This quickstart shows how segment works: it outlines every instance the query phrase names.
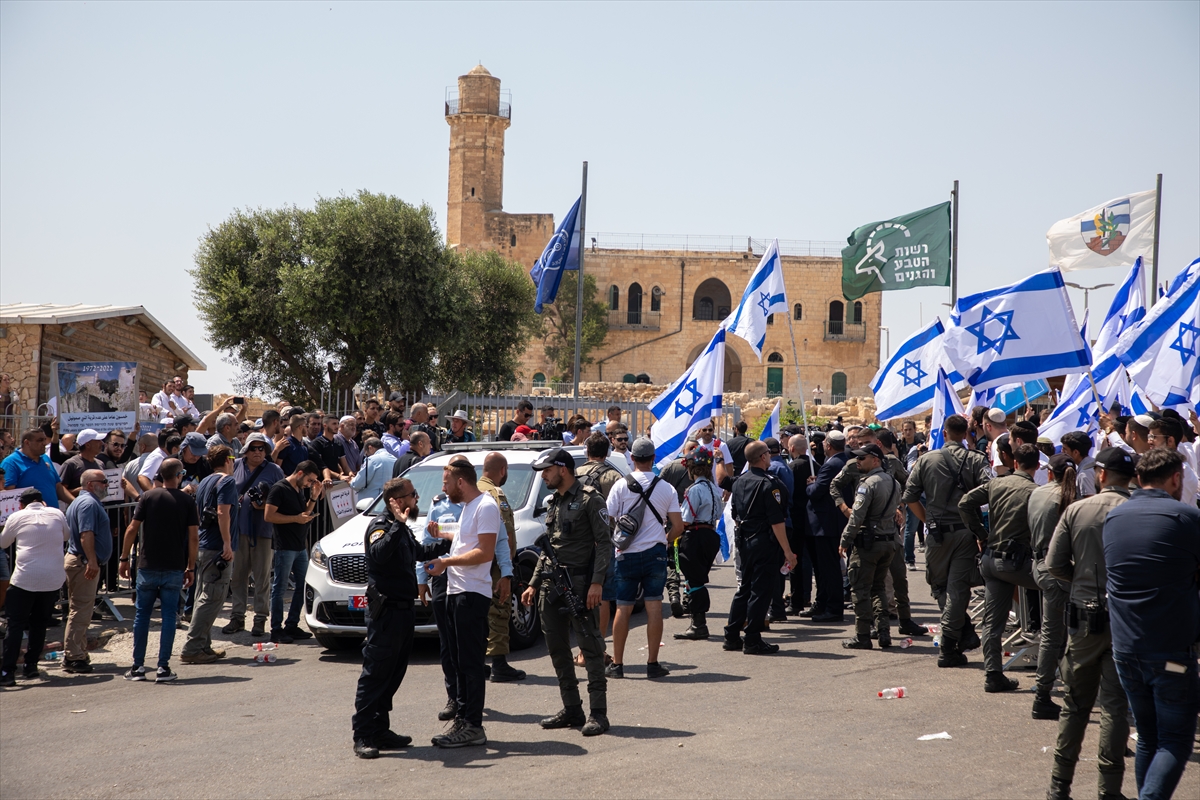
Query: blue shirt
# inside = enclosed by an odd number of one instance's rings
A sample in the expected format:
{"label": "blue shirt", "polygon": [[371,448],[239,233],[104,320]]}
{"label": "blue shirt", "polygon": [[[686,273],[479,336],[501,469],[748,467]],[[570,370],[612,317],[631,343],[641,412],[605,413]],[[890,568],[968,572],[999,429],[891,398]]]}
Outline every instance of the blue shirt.
{"label": "blue shirt", "polygon": [[199,533],[199,550],[223,550],[224,545],[218,521],[206,526],[204,511],[209,508],[215,513],[220,505],[230,505],[230,532],[231,548],[236,550],[238,543],[238,525],[239,507],[236,481],[234,477],[220,473],[215,473],[203,478],[196,492],[196,502],[200,520]]}
{"label": "blue shirt", "polygon": [[385,449],[381,448],[363,462],[362,467],[351,480],[351,486],[357,491],[359,499],[366,498],[376,499],[382,492],[384,484],[391,478],[396,458]]}
{"label": "blue shirt", "polygon": [[79,495],[71,504],[66,513],[70,536],[67,552],[82,558],[86,555],[81,543],[81,534],[85,531],[93,531],[94,548],[98,564],[103,564],[110,558],[113,548],[113,540],[108,513],[100,501],[91,492],[81,491]]}
{"label": "blue shirt", "polygon": [[1129,500],[1108,513],[1104,523],[1103,540],[1113,652],[1144,655],[1182,653],[1200,638],[1200,597],[1197,584],[1197,571],[1200,567],[1200,511],[1174,499],[1160,489],[1144,489],[1133,492]]}
{"label": "blue shirt", "polygon": [[290,476],[295,471],[299,464],[310,459],[309,450],[300,439],[289,435],[287,446],[279,453],[279,464],[285,477]]}
{"label": "blue shirt", "polygon": [[0,463],[0,467],[4,470],[6,487],[11,488],[37,488],[43,496],[43,500],[48,507],[57,508],[58,499],[56,487],[60,481],[56,470],[48,455],[42,454],[39,460],[30,459],[23,451],[17,449]]}

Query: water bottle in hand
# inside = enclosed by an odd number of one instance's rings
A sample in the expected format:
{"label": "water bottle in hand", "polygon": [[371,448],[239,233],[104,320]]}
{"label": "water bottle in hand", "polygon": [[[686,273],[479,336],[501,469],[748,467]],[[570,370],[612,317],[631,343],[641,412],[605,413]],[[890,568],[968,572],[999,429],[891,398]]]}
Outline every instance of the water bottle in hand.
{"label": "water bottle in hand", "polygon": [[907,697],[907,692],[905,687],[894,687],[878,691],[878,697],[882,699],[894,699]]}
{"label": "water bottle in hand", "polygon": [[789,575],[792,569],[788,562],[785,560],[780,570],[780,574],[784,576]]}

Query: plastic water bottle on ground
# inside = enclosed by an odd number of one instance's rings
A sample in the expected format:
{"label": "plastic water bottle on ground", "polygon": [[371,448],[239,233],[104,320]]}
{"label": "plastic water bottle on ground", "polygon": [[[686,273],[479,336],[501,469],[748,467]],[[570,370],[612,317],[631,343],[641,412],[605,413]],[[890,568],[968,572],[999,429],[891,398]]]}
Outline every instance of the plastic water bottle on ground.
{"label": "plastic water bottle on ground", "polygon": [[894,687],[878,691],[878,697],[882,699],[894,699],[907,697],[907,691],[905,687]]}
{"label": "plastic water bottle on ground", "polygon": [[255,663],[274,663],[278,660],[276,654],[271,652],[261,653],[255,656]]}
{"label": "plastic water bottle on ground", "polygon": [[899,645],[902,649],[906,649],[912,646],[913,642],[912,638],[906,638],[900,641]]}
{"label": "plastic water bottle on ground", "polygon": [[934,624],[928,626],[928,632],[933,638],[933,646],[936,648],[940,648],[940,625]]}
{"label": "plastic water bottle on ground", "polygon": [[62,659],[64,652],[62,651],[51,651],[43,654],[43,659],[47,661],[57,661]]}
{"label": "plastic water bottle on ground", "polygon": [[269,642],[255,642],[250,645],[254,650],[261,651],[272,651],[278,649],[279,643]]}

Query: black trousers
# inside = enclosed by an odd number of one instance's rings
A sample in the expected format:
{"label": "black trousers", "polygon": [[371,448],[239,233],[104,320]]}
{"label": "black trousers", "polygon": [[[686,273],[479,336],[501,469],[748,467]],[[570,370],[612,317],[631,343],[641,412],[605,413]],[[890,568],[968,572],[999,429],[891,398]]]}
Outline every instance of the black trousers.
{"label": "black trousers", "polygon": [[439,649],[445,689],[449,700],[456,700],[456,694],[455,675],[450,653],[450,637],[449,614],[447,603],[447,576],[443,574],[438,576],[432,576],[428,578],[428,585],[431,596],[430,600],[434,619],[439,635]]}
{"label": "black trousers", "polygon": [[58,590],[39,592],[28,591],[14,585],[8,588],[5,605],[8,621],[8,628],[4,641],[2,668],[5,673],[13,673],[17,663],[24,630],[28,628],[28,647],[24,662],[27,667],[36,666],[44,648],[47,630],[52,620],[55,604],[59,594]]}
{"label": "black trousers", "polygon": [[806,538],[802,532],[789,531],[789,541],[798,557],[797,568],[790,573],[791,606],[798,611],[804,607],[812,605],[813,569],[812,561],[805,543]]}
{"label": "black trousers", "polygon": [[689,613],[694,614],[706,614],[710,607],[710,599],[708,590],[706,585],[716,556],[720,549],[720,538],[715,529],[698,527],[685,531],[678,544],[679,562],[680,570],[689,585]]}
{"label": "black trousers", "polygon": [[742,573],[741,582],[732,600],[724,637],[729,641],[736,641],[740,636],[745,625],[745,645],[757,645],[762,643],[761,631],[774,593],[779,584],[779,569],[783,562],[782,550],[772,536],[770,540],[761,535],[748,541],[740,541],[738,545],[741,553]]}
{"label": "black trousers", "polygon": [[392,604],[371,604],[366,612],[367,636],[363,648],[363,667],[358,681],[355,700],[355,713],[351,719],[354,739],[370,739],[389,730],[393,697],[405,677],[411,652],[414,626],[414,614],[411,608],[401,609]]}
{"label": "black trousers", "polygon": [[[785,616],[784,594],[789,582],[791,575],[778,574],[777,585],[770,604],[770,611],[772,616],[779,617]],[[786,537],[793,552],[797,552],[793,540],[795,536],[793,527],[785,527]]]}
{"label": "black trousers", "polygon": [[841,617],[844,613],[844,598],[840,558],[838,552],[838,538],[831,536],[805,536],[805,543],[813,565],[817,589],[814,605],[814,615],[828,613]]}
{"label": "black trousers", "polygon": [[470,592],[447,595],[447,606],[450,631],[450,653],[456,687],[457,716],[476,726],[482,726],[482,720],[488,671],[485,661],[488,630],[488,611],[492,601],[492,597]]}

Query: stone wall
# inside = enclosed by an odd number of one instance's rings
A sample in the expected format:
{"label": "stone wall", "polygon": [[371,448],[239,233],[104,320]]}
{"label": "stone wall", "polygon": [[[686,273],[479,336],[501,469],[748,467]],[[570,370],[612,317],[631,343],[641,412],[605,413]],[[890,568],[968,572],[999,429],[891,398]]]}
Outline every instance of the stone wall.
{"label": "stone wall", "polygon": [[20,408],[25,411],[34,412],[37,404],[40,351],[41,345],[41,325],[33,324],[6,325],[6,337],[0,340],[0,371],[9,374],[12,378],[12,390],[18,394],[20,401]]}

